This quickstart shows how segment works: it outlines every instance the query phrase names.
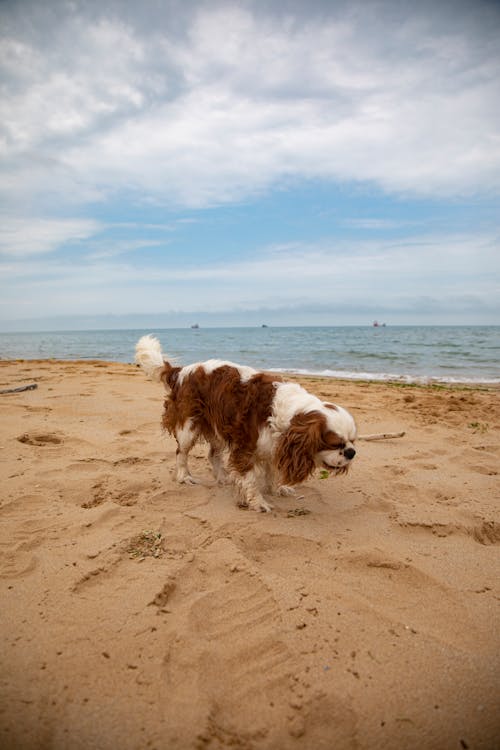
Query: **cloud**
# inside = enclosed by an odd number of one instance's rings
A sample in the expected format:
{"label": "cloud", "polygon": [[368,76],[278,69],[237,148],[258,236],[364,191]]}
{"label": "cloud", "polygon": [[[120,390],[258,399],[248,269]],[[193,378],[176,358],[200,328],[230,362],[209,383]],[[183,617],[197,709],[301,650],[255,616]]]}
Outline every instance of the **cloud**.
{"label": "cloud", "polygon": [[496,3],[444,0],[440,2],[319,0],[282,2],[197,0],[132,1],[30,0],[0,4],[2,97],[0,101],[0,197],[3,215],[0,235],[3,310],[11,316],[18,307],[24,316],[42,309],[55,314],[95,311],[290,310],[352,310],[427,311],[473,309],[496,311],[498,240],[493,233],[492,207],[500,188],[500,9]]}
{"label": "cloud", "polygon": [[[59,23],[59,31],[64,30],[68,38],[62,48],[35,40],[25,40],[10,36],[4,37],[1,47],[1,59],[7,95],[2,104],[2,126],[5,152],[11,155],[27,149],[32,150],[58,139],[63,143],[68,139],[90,131],[100,123],[104,124],[114,116],[139,110],[144,102],[145,80],[139,80],[137,68],[140,64],[142,45],[118,19],[111,21],[102,19],[92,23],[78,17],[64,20],[64,15]],[[73,40],[75,46],[70,46],[68,39]]]}
{"label": "cloud", "polygon": [[365,218],[347,219],[349,218],[339,220],[339,225],[346,227],[356,229],[366,230],[370,232],[377,231],[382,231],[405,228],[413,225],[417,222],[411,221],[399,221],[391,219],[371,218]]}
{"label": "cloud", "polygon": [[429,236],[417,240],[407,238],[396,241],[370,240],[362,243],[333,240],[285,247],[275,246],[261,248],[254,258],[216,265],[210,262],[193,266],[186,263],[176,267],[147,267],[133,256],[113,262],[109,258],[92,256],[76,260],[51,257],[31,263],[31,277],[27,278],[25,264],[12,262],[0,268],[3,278],[17,282],[3,300],[9,301],[11,294],[30,302],[23,306],[28,317],[44,299],[45,314],[83,314],[92,309],[122,314],[128,313],[205,312],[293,308],[337,311],[337,321],[371,309],[371,315],[417,312],[424,318],[438,311],[449,310],[462,314],[473,309],[499,313],[500,289],[495,272],[499,248],[498,238],[491,235]]}
{"label": "cloud", "polygon": [[4,217],[0,223],[0,253],[7,256],[22,257],[54,252],[61,245],[83,241],[96,234],[101,228],[101,223],[91,219],[55,219],[35,218],[25,219],[9,217]]}
{"label": "cloud", "polygon": [[[500,56],[496,42],[500,24],[495,6],[477,3],[473,15],[460,3],[441,11],[426,3],[411,6],[392,3],[315,4],[303,15],[299,4],[284,4],[281,13],[257,3],[197,3],[167,3],[163,11],[152,3],[133,5],[53,4],[45,15],[38,9],[39,33],[4,5],[7,32],[2,44],[4,77],[2,149],[5,157],[6,199],[14,202],[29,193],[49,201],[90,202],[128,191],[174,206],[205,207],[240,201],[296,180],[369,181],[389,192],[431,196],[497,191],[500,185]],[[55,25],[50,36],[41,33],[50,22]]]}

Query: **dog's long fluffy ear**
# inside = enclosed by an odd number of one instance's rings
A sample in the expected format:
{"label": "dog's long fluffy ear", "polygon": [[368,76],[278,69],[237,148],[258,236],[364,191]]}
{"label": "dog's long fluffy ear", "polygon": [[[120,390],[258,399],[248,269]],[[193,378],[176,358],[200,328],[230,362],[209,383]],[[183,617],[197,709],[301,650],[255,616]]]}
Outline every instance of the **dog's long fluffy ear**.
{"label": "dog's long fluffy ear", "polygon": [[286,432],[282,434],[278,442],[275,458],[277,468],[281,475],[282,483],[290,485],[296,484],[303,481],[311,474],[315,467],[314,455],[319,451],[324,419],[320,413],[313,412],[296,415],[292,420],[290,426]]}

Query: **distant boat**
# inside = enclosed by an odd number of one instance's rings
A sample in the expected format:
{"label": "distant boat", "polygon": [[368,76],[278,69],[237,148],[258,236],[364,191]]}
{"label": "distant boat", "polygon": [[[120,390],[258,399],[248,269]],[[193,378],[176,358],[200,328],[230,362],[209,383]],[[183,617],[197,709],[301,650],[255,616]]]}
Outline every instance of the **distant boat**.
{"label": "distant boat", "polygon": [[195,323],[196,324],[191,325],[191,329],[198,329],[200,328],[199,324]]}
{"label": "distant boat", "polygon": [[269,327],[265,324],[262,324],[261,327],[263,328],[267,328]]}
{"label": "distant boat", "polygon": [[384,323],[379,323],[376,319],[373,323],[373,327],[384,327],[387,325]]}

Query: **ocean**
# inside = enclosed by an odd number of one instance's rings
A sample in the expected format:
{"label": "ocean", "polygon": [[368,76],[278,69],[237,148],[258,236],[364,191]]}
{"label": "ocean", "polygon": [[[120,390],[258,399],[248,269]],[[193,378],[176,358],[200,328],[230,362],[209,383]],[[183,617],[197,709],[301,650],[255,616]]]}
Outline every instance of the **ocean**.
{"label": "ocean", "polygon": [[107,330],[0,333],[0,359],[94,359],[123,362],[133,362],[135,342],[145,333],[152,333],[160,339],[164,350],[181,365],[212,358],[218,358],[273,371],[351,379],[394,380],[405,382],[431,382],[500,384],[500,326],[449,327],[445,326],[403,326],[353,327],[289,327],[128,330]]}

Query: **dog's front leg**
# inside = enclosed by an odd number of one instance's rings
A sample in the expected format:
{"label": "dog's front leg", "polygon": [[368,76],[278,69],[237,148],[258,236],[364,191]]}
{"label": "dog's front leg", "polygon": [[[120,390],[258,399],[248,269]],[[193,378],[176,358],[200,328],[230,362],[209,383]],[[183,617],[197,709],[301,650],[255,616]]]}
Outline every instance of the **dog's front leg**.
{"label": "dog's front leg", "polygon": [[296,491],[291,485],[280,484],[274,468],[271,462],[267,461],[262,463],[262,468],[264,480],[263,486],[265,493],[282,496],[292,496],[296,495]]}
{"label": "dog's front leg", "polygon": [[254,469],[252,469],[244,474],[234,474],[235,482],[240,494],[240,498],[238,503],[239,507],[247,508],[261,512],[271,512],[272,506],[266,501],[258,488]]}

